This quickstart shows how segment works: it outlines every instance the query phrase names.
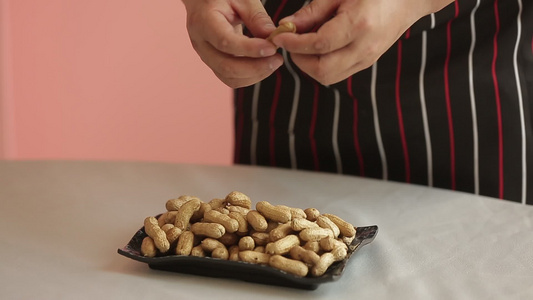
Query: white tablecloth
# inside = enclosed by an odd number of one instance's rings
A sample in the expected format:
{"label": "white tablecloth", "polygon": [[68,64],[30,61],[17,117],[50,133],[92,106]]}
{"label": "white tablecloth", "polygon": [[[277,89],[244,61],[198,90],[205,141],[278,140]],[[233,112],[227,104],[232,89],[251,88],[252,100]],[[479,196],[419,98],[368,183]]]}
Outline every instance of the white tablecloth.
{"label": "white tablecloth", "polygon": [[[354,177],[268,168],[237,166],[231,167],[122,162],[0,162],[0,299],[300,299],[533,299],[533,207],[463,193]],[[147,216],[163,212],[166,200],[185,194],[195,195],[205,200],[224,196],[235,189],[250,195],[254,203],[262,200],[298,207],[317,207],[320,211],[337,214],[357,226],[379,225],[379,233],[375,240],[354,254],[339,281],[323,284],[311,291],[153,270],[146,265],[117,254],[117,249],[125,245]]]}

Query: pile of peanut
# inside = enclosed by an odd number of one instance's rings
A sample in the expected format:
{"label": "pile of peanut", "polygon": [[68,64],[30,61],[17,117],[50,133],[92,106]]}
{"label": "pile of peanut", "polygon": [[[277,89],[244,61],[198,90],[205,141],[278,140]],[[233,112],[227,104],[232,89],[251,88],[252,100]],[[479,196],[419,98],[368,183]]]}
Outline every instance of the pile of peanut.
{"label": "pile of peanut", "polygon": [[142,255],[149,257],[164,255],[188,255],[202,257],[208,256],[221,259],[267,265],[304,278],[308,274],[315,277],[323,275],[334,262],[342,260],[347,256],[348,246],[355,238],[356,230],[353,225],[332,214],[322,214],[315,208],[300,209],[281,205],[273,205],[265,201],[258,202],[254,211],[250,198],[241,192],[233,191],[224,198],[216,198],[206,203],[195,196],[183,196],[166,201],[166,211],[157,218],[148,216],[143,223],[147,236],[142,240],[141,251]]}

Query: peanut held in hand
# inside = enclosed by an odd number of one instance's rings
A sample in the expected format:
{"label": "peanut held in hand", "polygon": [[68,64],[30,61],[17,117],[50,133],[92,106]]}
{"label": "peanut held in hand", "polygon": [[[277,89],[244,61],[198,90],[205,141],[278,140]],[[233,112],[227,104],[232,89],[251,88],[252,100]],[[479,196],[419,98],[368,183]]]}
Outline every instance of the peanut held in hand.
{"label": "peanut held in hand", "polygon": [[287,32],[291,32],[295,33],[297,29],[294,23],[290,22],[285,22],[287,23],[280,24],[267,38],[268,41],[272,41],[272,39],[276,36],[281,33]]}

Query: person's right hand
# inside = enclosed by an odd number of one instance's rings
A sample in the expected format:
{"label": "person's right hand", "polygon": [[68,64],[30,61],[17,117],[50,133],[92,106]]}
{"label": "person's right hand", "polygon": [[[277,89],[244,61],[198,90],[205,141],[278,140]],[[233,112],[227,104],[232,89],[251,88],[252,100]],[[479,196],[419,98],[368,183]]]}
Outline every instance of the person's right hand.
{"label": "person's right hand", "polygon": [[[283,64],[283,59],[280,54],[276,53],[277,46],[264,39],[276,28],[259,0],[182,0],[185,5],[187,13],[187,28],[192,45],[205,64],[210,67],[219,79],[227,85],[233,88],[237,88],[254,84],[267,77]],[[250,38],[244,35],[242,28],[244,24],[254,37]]]}

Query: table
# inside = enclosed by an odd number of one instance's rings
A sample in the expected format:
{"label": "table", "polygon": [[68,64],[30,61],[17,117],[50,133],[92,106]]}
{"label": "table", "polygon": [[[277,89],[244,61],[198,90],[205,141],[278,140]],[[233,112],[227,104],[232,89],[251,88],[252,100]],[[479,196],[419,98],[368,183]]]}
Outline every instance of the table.
{"label": "table", "polygon": [[[261,167],[239,166],[214,166],[136,162],[48,161],[0,161],[0,168],[0,295],[2,299],[291,299],[533,299],[533,207],[464,193],[356,177]],[[317,290],[311,291],[153,270],[146,265],[117,254],[117,249],[125,245],[147,216],[163,212],[166,200],[185,194],[195,195],[205,200],[224,196],[235,189],[249,195],[254,203],[264,200],[296,207],[315,207],[322,211],[337,214],[357,226],[378,224],[379,233],[374,241],[360,249],[349,262],[342,277],[337,281],[320,285]]]}

